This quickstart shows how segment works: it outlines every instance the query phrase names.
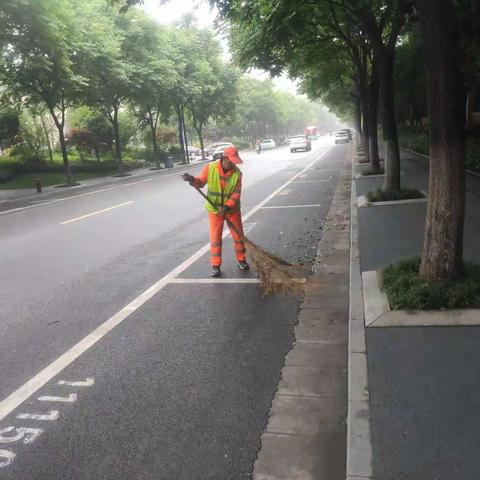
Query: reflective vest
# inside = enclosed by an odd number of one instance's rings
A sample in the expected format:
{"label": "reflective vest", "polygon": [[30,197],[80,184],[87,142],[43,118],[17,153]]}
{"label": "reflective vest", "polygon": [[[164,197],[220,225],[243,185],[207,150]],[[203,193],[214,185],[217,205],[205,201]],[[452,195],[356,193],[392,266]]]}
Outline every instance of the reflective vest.
{"label": "reflective vest", "polygon": [[[235,166],[232,175],[221,178],[218,168],[217,163],[210,163],[208,170],[208,187],[207,198],[217,207],[224,206],[233,192],[237,184],[239,178],[241,174],[239,169]],[[215,208],[207,201],[205,205],[207,210],[212,213],[217,213],[217,209]],[[221,186],[221,180],[226,181],[223,192]],[[240,202],[237,202],[236,210],[240,208]]]}

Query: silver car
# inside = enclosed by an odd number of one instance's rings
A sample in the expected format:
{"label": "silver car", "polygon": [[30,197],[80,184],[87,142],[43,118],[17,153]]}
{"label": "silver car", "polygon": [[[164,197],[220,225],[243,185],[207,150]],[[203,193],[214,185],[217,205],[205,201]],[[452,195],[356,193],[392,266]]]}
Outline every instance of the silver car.
{"label": "silver car", "polygon": [[215,151],[216,150],[220,147],[226,148],[227,146],[231,146],[232,144],[228,142],[216,142],[218,143],[214,143],[208,146],[204,149],[205,153],[206,156],[211,157]]}

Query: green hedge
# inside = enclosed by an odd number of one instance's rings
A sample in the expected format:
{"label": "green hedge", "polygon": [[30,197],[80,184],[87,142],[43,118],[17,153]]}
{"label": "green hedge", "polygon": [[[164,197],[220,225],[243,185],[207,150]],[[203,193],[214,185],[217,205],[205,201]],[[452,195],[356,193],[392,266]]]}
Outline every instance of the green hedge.
{"label": "green hedge", "polygon": [[[0,156],[0,184],[9,181],[18,176],[29,173],[63,173],[63,163],[61,154],[55,152],[53,158],[53,162],[44,160],[32,159],[26,160],[18,155]],[[117,170],[117,163],[113,160],[108,160],[99,162],[90,160],[81,162],[79,157],[69,153],[70,166],[73,174],[84,173],[107,173]],[[125,154],[124,161],[124,165],[127,170],[143,167],[144,163],[139,160],[144,158],[144,155],[136,154],[133,156],[131,150]],[[138,157],[139,159],[133,158]]]}

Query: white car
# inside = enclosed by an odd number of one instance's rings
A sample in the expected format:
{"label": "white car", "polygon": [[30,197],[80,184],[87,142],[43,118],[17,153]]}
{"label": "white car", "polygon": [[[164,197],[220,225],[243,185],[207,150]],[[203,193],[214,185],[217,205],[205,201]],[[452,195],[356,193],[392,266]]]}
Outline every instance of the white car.
{"label": "white car", "polygon": [[291,137],[290,137],[289,141],[290,145],[290,150],[292,153],[297,151],[300,150],[310,151],[311,149],[311,141],[304,135],[299,135]]}
{"label": "white car", "polygon": [[335,134],[335,144],[344,143],[349,143],[350,140],[349,137],[348,133],[345,131],[340,131]]}
{"label": "white car", "polygon": [[276,144],[274,140],[272,139],[266,139],[262,141],[260,145],[261,150],[265,150],[274,149],[276,146]]}

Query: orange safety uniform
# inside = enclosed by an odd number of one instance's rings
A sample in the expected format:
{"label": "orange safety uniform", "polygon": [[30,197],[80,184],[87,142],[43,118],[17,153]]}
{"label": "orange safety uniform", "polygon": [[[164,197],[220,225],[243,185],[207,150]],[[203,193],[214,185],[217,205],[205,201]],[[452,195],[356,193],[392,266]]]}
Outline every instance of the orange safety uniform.
{"label": "orange safety uniform", "polygon": [[[226,215],[227,220],[235,227],[242,236],[239,236],[237,232],[229,228],[234,244],[235,254],[238,261],[246,261],[246,248],[242,240],[243,234],[243,227],[240,208],[240,202],[242,183],[242,177],[240,173],[236,184],[234,190],[229,197],[223,199],[223,206],[230,207]],[[211,253],[211,265],[215,267],[221,266],[222,262],[222,235],[225,221],[225,217],[218,213],[209,212],[210,239]],[[234,173],[234,169],[224,172],[222,165],[222,161],[218,160],[215,165],[218,170],[222,192],[225,190],[225,186],[229,178]],[[198,177],[194,177],[194,186],[198,188],[204,187],[208,182],[209,165],[206,165]]]}

